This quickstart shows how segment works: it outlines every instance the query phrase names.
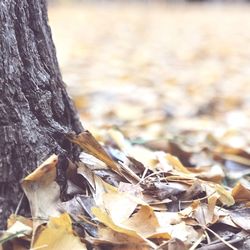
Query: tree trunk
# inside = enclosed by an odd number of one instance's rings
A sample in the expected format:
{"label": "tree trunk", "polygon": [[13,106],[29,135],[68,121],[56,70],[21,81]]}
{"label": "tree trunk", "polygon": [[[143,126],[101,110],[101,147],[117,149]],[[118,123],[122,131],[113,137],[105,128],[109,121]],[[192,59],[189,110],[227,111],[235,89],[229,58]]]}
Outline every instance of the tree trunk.
{"label": "tree trunk", "polygon": [[19,183],[22,178],[29,173],[46,158],[53,153],[60,154],[65,154],[72,159],[76,158],[78,153],[76,149],[65,139],[64,134],[73,131],[77,133],[83,130],[71,101],[66,92],[64,84],[62,80],[51,35],[51,31],[48,25],[47,8],[45,0],[0,0],[0,224],[0,229],[10,213],[13,213],[20,199],[21,191]]}

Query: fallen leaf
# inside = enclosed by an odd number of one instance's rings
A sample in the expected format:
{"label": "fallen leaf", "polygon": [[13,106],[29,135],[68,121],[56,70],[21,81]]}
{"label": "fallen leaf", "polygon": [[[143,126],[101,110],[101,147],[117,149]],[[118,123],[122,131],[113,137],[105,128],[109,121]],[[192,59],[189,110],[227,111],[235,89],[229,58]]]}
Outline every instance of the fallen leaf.
{"label": "fallen leaf", "polygon": [[[157,218],[152,209],[148,206],[142,206],[139,211],[132,215],[132,217],[128,219],[129,220],[123,222],[123,226],[130,229],[135,231],[140,235],[145,238],[153,237],[154,234],[156,234],[160,225]],[[163,238],[167,237],[169,240],[170,236],[171,235],[167,235]]]}
{"label": "fallen leaf", "polygon": [[58,212],[57,207],[60,202],[60,190],[59,185],[55,182],[56,176],[56,169],[58,158],[56,155],[52,155],[33,172],[22,180],[21,184],[24,191],[28,199],[34,224],[34,228],[43,223],[47,221],[50,216],[57,216],[61,213]]}
{"label": "fallen leaf", "polygon": [[[104,240],[112,244],[126,245],[130,245],[131,248],[134,245],[140,245],[143,247],[144,244],[145,246],[145,242],[143,240],[133,237],[129,236],[126,234],[119,233],[109,228],[105,227],[100,227],[98,236],[98,240]],[[147,244],[145,247],[146,248],[148,248]]]}
{"label": "fallen leaf", "polygon": [[250,189],[249,187],[245,187],[244,185],[239,182],[240,183],[237,183],[235,187],[232,190],[232,195],[236,201],[250,201]]}
{"label": "fallen leaf", "polygon": [[106,211],[96,207],[92,209],[93,214],[97,217],[97,219],[108,227],[117,232],[125,234],[143,241],[151,246],[156,247],[153,243],[146,238],[160,237],[162,239],[170,239],[171,237],[167,232],[163,231],[158,231],[159,227],[158,221],[153,211],[150,207],[146,206],[142,206],[141,209],[130,218],[126,220],[121,223],[115,223]]}
{"label": "fallen leaf", "polygon": [[50,218],[50,219],[46,227],[40,230],[36,233],[34,242],[32,246],[32,249],[37,249],[41,248],[45,250],[57,250],[66,249],[83,250],[87,249],[84,243],[81,242],[80,238],[74,235],[73,233],[71,220],[68,214],[63,214],[59,217],[55,218]]}
{"label": "fallen leaf", "polygon": [[119,173],[120,171],[119,167],[105,151],[98,141],[97,141],[89,131],[85,130],[80,134],[79,135],[69,134],[67,135],[69,139],[73,142],[77,144],[84,150],[96,157],[98,159],[104,162],[114,171]]}
{"label": "fallen leaf", "polygon": [[214,186],[216,191],[219,195],[219,198],[218,198],[222,203],[223,204],[229,206],[231,206],[235,204],[235,201],[233,197],[229,191],[228,191],[220,185],[219,184],[215,184]]}
{"label": "fallen leaf", "polygon": [[174,169],[185,174],[189,174],[190,173],[186,167],[184,167],[177,157],[173,156],[170,154],[166,154],[166,157],[170,165],[173,166]]}
{"label": "fallen leaf", "polygon": [[76,165],[78,166],[77,171],[77,173],[84,177],[87,181],[90,187],[94,190],[95,190],[95,181],[93,171],[84,164],[80,162]]}

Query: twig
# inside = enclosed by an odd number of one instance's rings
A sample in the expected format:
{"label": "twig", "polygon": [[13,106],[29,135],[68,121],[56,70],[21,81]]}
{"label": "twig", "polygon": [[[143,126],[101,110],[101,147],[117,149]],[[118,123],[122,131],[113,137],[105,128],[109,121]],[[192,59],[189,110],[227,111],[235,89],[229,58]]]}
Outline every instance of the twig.
{"label": "twig", "polygon": [[239,250],[236,248],[228,242],[225,240],[215,232],[209,228],[205,226],[203,226],[204,228],[210,232],[215,236],[222,242],[230,248],[234,250]]}
{"label": "twig", "polygon": [[[196,248],[201,242],[203,238],[204,234],[202,234],[198,239],[192,246],[192,247],[189,248],[189,250],[195,250]],[[206,233],[206,231],[203,232]]]}
{"label": "twig", "polygon": [[141,180],[145,178],[146,172],[147,174],[148,168],[146,166],[145,169],[142,175]]}
{"label": "twig", "polygon": [[19,202],[16,209],[14,214],[17,215],[19,211],[24,197],[24,193],[23,193]]}
{"label": "twig", "polygon": [[[215,244],[215,242],[210,242],[212,243],[203,246],[197,249],[198,250],[220,250],[225,249],[225,246],[223,242],[219,242],[217,240]],[[228,241],[227,243],[234,244],[241,242],[245,239],[243,238],[241,238],[237,237],[239,238],[235,238]],[[237,249],[236,247],[235,249]]]}
{"label": "twig", "polygon": [[141,177],[140,181],[135,185],[140,185],[142,182],[151,177],[158,174],[165,173],[167,172],[165,171],[157,171],[159,172],[154,172],[150,174],[143,179]]}
{"label": "twig", "polygon": [[210,197],[217,192],[215,190],[214,192],[208,195],[201,198],[196,199],[192,200],[188,200],[184,201],[181,200],[178,202],[183,203],[190,203],[196,201],[201,201],[206,199]]}
{"label": "twig", "polygon": [[120,161],[119,162],[121,166],[123,171],[124,171],[132,177],[137,181],[140,181],[140,179],[127,165]]}
{"label": "twig", "polygon": [[79,218],[85,222],[95,227],[98,227],[98,225],[88,220],[88,219],[81,215],[78,215]]}
{"label": "twig", "polygon": [[178,208],[180,212],[181,210],[181,203],[191,203],[197,201],[201,201],[210,197],[217,192],[215,190],[214,192],[209,195],[208,195],[204,197],[192,200],[181,201],[180,199],[178,202]]}

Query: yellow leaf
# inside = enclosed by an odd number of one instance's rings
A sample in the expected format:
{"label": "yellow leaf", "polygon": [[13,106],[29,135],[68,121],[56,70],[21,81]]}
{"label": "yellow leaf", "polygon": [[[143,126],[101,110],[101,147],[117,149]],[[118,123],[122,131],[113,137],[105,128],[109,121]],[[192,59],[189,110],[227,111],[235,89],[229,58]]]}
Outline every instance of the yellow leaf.
{"label": "yellow leaf", "polygon": [[229,191],[228,191],[220,185],[219,184],[215,184],[217,185],[214,185],[215,189],[219,195],[219,198],[218,198],[222,203],[224,205],[230,206],[234,205],[235,201],[233,197]]}
{"label": "yellow leaf", "polygon": [[93,207],[92,209],[92,213],[96,216],[98,220],[113,230],[117,232],[126,234],[127,235],[141,239],[141,238],[136,232],[136,231],[125,228],[115,224],[111,218],[107,213],[106,211],[102,209],[97,207]]}
{"label": "yellow leaf", "polygon": [[[133,215],[133,216],[123,223],[124,226],[131,229],[136,231],[137,233],[146,238],[148,238],[156,234],[158,229],[160,226],[157,218],[153,210],[150,206],[145,206],[143,205],[138,212]],[[170,237],[169,234],[168,237]]]}
{"label": "yellow leaf", "polygon": [[56,218],[51,218],[46,228],[44,229],[36,235],[36,239],[33,244],[32,249],[38,249],[40,248],[44,250],[59,250],[66,249],[83,250],[87,249],[84,243],[81,242],[80,238],[74,235],[73,233],[71,220],[68,214],[62,214],[60,217]]}
{"label": "yellow leaf", "polygon": [[38,167],[30,174],[22,180],[22,184],[24,184],[30,181],[34,182],[37,181],[41,182],[45,184],[56,178],[56,166],[58,161],[58,157],[56,155],[52,155]]}
{"label": "yellow leaf", "polygon": [[120,172],[120,170],[118,166],[112,159],[105,151],[103,148],[90,132],[86,130],[87,131],[84,131],[80,134],[79,135],[69,134],[68,137],[72,142],[78,144],[82,149],[87,151],[90,154],[94,156],[98,159],[102,161],[108,165],[113,171]]}
{"label": "yellow leaf", "polygon": [[133,245],[141,245],[142,247],[143,243],[145,246],[145,242],[141,239],[140,239],[130,236],[129,235],[117,232],[109,228],[105,227],[100,227],[98,231],[98,238],[99,242],[100,240],[108,242],[114,244],[120,244],[125,245],[129,244],[130,246]]}
{"label": "yellow leaf", "polygon": [[186,169],[188,168],[184,167],[177,157],[174,156],[170,154],[166,154],[166,157],[168,161],[170,164],[171,165],[172,165],[174,169],[178,171],[183,173],[187,174],[191,173]]}
{"label": "yellow leaf", "polygon": [[152,208],[148,206],[142,205],[139,211],[131,217],[125,221],[121,223],[115,223],[110,216],[106,211],[96,207],[92,208],[92,213],[96,216],[98,220],[116,232],[123,233],[132,237],[135,237],[139,239],[143,239],[146,241],[147,238],[155,238],[153,237],[164,239],[169,239],[172,237],[165,231],[159,231],[160,227],[158,220]]}
{"label": "yellow leaf", "polygon": [[240,201],[250,201],[250,189],[246,187],[242,184],[241,183],[237,183],[235,187],[233,188],[232,192],[232,196],[233,196],[235,200]]}
{"label": "yellow leaf", "polygon": [[103,198],[105,209],[109,211],[109,214],[114,222],[119,223],[120,223],[129,218],[129,217],[134,211],[137,206],[137,201],[132,199],[125,193],[114,192],[111,192],[103,194]]}

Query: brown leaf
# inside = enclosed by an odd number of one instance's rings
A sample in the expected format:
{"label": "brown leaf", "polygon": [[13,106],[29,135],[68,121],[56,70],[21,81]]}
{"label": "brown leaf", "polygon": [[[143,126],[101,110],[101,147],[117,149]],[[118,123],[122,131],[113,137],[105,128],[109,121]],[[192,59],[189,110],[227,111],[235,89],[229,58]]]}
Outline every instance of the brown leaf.
{"label": "brown leaf", "polygon": [[88,130],[84,131],[80,134],[79,135],[69,134],[66,136],[70,139],[69,140],[76,144],[78,144],[81,148],[94,156],[100,160],[106,163],[113,171],[120,172],[120,170],[118,166],[106,152],[100,144]]}
{"label": "brown leaf", "polygon": [[238,183],[237,183],[235,187],[234,187],[232,191],[232,195],[236,201],[250,201],[250,188],[246,187],[242,184],[240,182]]}

